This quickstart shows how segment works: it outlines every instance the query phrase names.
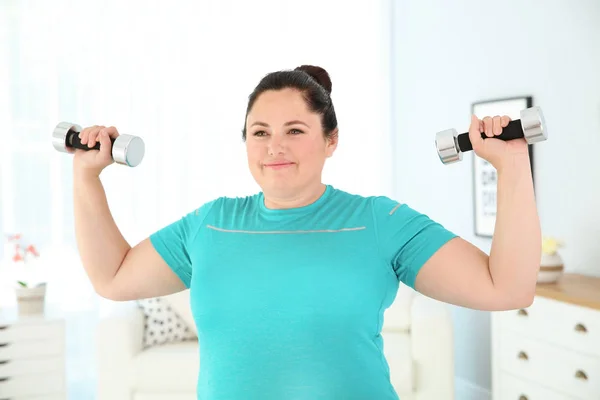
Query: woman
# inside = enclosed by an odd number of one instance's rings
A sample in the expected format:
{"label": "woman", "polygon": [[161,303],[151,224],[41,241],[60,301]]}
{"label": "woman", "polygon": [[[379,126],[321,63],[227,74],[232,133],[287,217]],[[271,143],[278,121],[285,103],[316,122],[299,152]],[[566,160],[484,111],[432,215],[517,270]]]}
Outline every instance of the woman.
{"label": "woman", "polygon": [[321,181],[325,160],[334,154],[338,141],[337,121],[331,97],[331,82],[326,71],[316,66],[301,66],[292,71],[280,71],[266,75],[250,95],[243,132],[250,171],[263,191],[244,198],[218,198],[203,205],[155,233],[132,248],[122,236],[111,216],[99,177],[102,170],[111,163],[110,138],[119,134],[115,127],[91,126],[80,132],[81,141],[92,147],[99,141],[100,151],[77,151],[74,158],[76,236],[84,267],[96,291],[105,298],[121,301],[159,296],[191,288],[191,304],[197,326],[201,351],[201,369],[197,390],[199,399],[280,399],[397,399],[382,350],[381,330],[384,310],[393,303],[400,281],[427,296],[449,303],[480,310],[504,310],[531,305],[541,253],[541,239],[526,141],[482,140],[481,131],[489,137],[500,134],[509,117],[472,118],[469,133],[476,154],[490,162],[498,170],[498,206],[496,228],[490,256],[407,205],[382,196],[365,197],[344,192]]}

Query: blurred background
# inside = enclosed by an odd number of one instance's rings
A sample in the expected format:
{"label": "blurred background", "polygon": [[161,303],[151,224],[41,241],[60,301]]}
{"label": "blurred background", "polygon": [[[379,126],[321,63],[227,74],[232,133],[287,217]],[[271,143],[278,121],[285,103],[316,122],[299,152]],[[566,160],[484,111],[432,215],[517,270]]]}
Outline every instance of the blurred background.
{"label": "blurred background", "polygon": [[[544,234],[560,238],[566,244],[561,250],[566,272],[600,276],[600,210],[600,168],[596,162],[600,142],[600,4],[597,0],[493,1],[392,0],[318,1],[233,0],[229,1],[4,0],[0,2],[0,231],[6,236],[20,233],[39,250],[41,267],[48,283],[47,302],[57,307],[66,318],[67,383],[70,399],[95,399],[95,322],[113,305],[95,295],[79,262],[74,238],[72,188],[72,157],[52,149],[51,132],[58,122],[67,121],[83,125],[115,125],[120,132],[142,136],[147,146],[144,161],[136,168],[112,166],[101,175],[113,215],[129,244],[134,244],[203,203],[219,196],[245,196],[259,190],[248,171],[241,133],[248,95],[265,73],[309,63],[323,67],[330,73],[340,130],[340,147],[325,169],[324,181],[344,190],[365,195],[387,195],[407,203],[489,253],[492,240],[474,234],[472,153],[459,164],[443,165],[435,154],[434,133],[449,128],[467,131],[473,102],[526,95],[543,108],[549,129],[548,141],[535,145],[534,165],[537,201]],[[491,314],[451,306],[456,399],[492,399],[492,355]],[[10,276],[11,246],[2,247],[0,303],[7,309],[15,305],[14,282]]]}

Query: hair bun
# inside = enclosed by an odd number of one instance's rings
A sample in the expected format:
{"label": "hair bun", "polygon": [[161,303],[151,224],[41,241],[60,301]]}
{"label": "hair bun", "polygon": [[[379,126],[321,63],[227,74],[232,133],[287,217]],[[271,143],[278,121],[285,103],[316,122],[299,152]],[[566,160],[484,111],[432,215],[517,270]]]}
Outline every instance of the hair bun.
{"label": "hair bun", "polygon": [[296,70],[303,71],[307,73],[317,81],[320,85],[324,87],[329,94],[331,94],[332,88],[332,83],[329,75],[327,71],[319,66],[307,65],[302,65],[294,69]]}

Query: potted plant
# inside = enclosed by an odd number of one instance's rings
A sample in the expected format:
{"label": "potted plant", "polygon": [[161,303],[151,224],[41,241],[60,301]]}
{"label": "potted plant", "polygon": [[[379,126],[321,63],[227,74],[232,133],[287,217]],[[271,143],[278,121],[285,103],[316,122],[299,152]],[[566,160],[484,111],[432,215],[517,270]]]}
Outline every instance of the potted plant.
{"label": "potted plant", "polygon": [[46,282],[41,279],[39,264],[39,259],[40,255],[35,245],[25,242],[22,234],[16,234],[7,236],[8,246],[4,248],[11,250],[11,263],[16,297],[19,313],[24,314],[32,314],[43,313],[45,304],[46,292]]}
{"label": "potted plant", "polygon": [[542,253],[539,273],[537,281],[540,283],[549,283],[557,281],[564,272],[564,263],[558,249],[564,247],[564,243],[560,240],[554,237],[548,236],[544,236],[542,240]]}

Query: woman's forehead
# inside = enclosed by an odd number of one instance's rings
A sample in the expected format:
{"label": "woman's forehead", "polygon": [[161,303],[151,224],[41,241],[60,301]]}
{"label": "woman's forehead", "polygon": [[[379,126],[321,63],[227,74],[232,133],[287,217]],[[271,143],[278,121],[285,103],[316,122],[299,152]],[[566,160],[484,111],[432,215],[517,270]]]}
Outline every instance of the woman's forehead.
{"label": "woman's forehead", "polygon": [[258,99],[248,114],[247,121],[248,124],[260,123],[273,124],[289,124],[290,121],[300,121],[308,125],[313,125],[315,121],[319,121],[319,116],[313,112],[309,110],[303,98],[300,96],[296,99],[281,97],[266,97],[263,99]]}

